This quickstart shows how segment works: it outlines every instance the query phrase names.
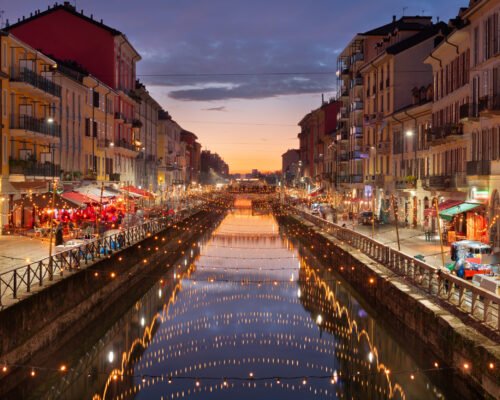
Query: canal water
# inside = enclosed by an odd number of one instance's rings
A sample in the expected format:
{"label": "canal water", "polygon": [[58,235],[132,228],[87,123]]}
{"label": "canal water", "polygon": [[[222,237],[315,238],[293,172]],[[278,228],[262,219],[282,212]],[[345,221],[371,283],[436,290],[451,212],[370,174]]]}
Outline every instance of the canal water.
{"label": "canal water", "polygon": [[331,266],[321,266],[309,252],[287,238],[272,215],[259,213],[244,205],[231,211],[208,238],[193,245],[193,249],[143,296],[83,351],[76,342],[54,359],[54,367],[66,358],[69,370],[63,375],[58,372],[46,374],[43,384],[31,391],[32,398],[91,399],[316,399],[432,399],[461,398],[448,387],[446,371],[432,359],[418,360],[421,350],[405,344],[405,339],[391,332],[336,274]]}

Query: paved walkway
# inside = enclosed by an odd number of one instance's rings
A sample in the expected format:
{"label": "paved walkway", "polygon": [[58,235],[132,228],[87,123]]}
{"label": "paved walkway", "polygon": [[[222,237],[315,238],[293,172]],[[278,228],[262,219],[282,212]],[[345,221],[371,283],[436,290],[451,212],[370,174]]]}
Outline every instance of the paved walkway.
{"label": "paved walkway", "polygon": [[[440,244],[439,235],[435,235],[431,241],[426,241],[424,232],[420,229],[407,228],[399,227],[399,234],[401,251],[411,256],[419,255],[423,255],[427,263],[434,266],[442,266],[441,248]],[[380,225],[375,227],[374,238],[384,244],[398,250],[396,227],[394,225]],[[372,237],[372,227],[365,225],[358,225],[354,224],[354,231],[359,232],[367,236]],[[451,262],[450,255],[450,247],[444,243],[443,247],[445,263]],[[346,223],[347,227],[352,229],[352,223]]]}
{"label": "paved walkway", "polygon": [[49,250],[49,245],[48,240],[43,240],[36,238],[31,238],[23,236],[12,236],[2,235],[0,238],[0,273],[4,272],[13,268],[27,264],[29,262],[35,261],[48,256]]}

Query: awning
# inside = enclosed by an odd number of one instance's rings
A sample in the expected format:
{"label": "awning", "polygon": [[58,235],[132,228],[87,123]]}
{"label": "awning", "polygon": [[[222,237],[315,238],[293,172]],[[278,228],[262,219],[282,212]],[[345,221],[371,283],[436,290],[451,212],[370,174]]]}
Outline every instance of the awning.
{"label": "awning", "polygon": [[440,218],[441,218],[447,221],[451,221],[455,215],[466,212],[470,211],[484,205],[477,203],[469,203],[465,202],[458,205],[449,208],[439,213]]}
{"label": "awning", "polygon": [[90,197],[97,199],[97,203],[98,201],[99,203],[102,196],[103,200],[116,197],[117,195],[116,193],[109,191],[105,188],[101,189],[101,187],[96,186],[92,185],[89,185],[78,188],[76,188],[73,190]]}
{"label": "awning", "polygon": [[[34,207],[43,209],[44,208],[67,209],[74,208],[80,206],[78,204],[57,194],[54,196],[52,192],[48,192],[41,194],[34,194],[14,201],[14,206]],[[53,198],[56,199],[54,203],[52,202]]]}
{"label": "awning", "polygon": [[[462,204],[462,201],[449,199],[442,202],[438,205],[438,208],[440,212],[449,208]],[[436,217],[436,210],[435,206],[430,207],[424,210],[424,216],[429,217]]]}
{"label": "awning", "polygon": [[127,186],[123,188],[122,189],[122,190],[128,193],[130,193],[142,196],[143,197],[149,198],[153,199],[155,197],[154,194],[146,190],[138,188],[134,186]]}
{"label": "awning", "polygon": [[[62,198],[80,206],[91,204],[100,204],[100,199],[90,194],[88,195],[83,194],[79,192],[72,191],[70,192],[64,192],[61,196]],[[105,198],[103,202],[107,202],[107,198],[106,200]]]}

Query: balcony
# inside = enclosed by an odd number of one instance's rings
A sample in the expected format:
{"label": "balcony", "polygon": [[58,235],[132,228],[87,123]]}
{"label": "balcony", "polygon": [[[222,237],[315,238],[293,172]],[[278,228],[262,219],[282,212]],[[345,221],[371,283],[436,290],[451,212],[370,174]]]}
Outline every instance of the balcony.
{"label": "balcony", "polygon": [[446,189],[451,187],[452,180],[452,176],[450,175],[437,175],[433,176],[429,176],[425,179],[424,186],[425,187],[429,189],[433,189],[437,190],[442,189]]}
{"label": "balcony", "polygon": [[40,91],[49,95],[60,98],[61,96],[61,86],[54,83],[50,80],[27,68],[13,67],[11,69],[10,80],[14,86],[27,84],[36,91]]}
{"label": "balcony", "polygon": [[49,162],[41,163],[34,160],[26,160],[9,158],[9,171],[10,175],[23,175],[26,177],[39,177],[48,178],[59,177],[60,173],[60,166]]}
{"label": "balcony", "polygon": [[350,178],[350,183],[363,183],[363,175],[351,175]]}
{"label": "balcony", "polygon": [[124,122],[126,119],[123,113],[119,112],[115,112],[114,114],[114,118],[117,120]]}
{"label": "balcony", "polygon": [[381,141],[377,143],[376,150],[377,148],[377,153],[381,155],[386,155],[391,154],[391,145],[390,141]]}
{"label": "balcony", "polygon": [[484,176],[491,175],[491,161],[487,160],[480,160],[478,161],[468,161],[466,164],[466,171],[468,176]]}
{"label": "balcony", "polygon": [[364,107],[364,105],[362,101],[354,101],[351,105],[351,110],[354,111],[363,111]]}
{"label": "balcony", "polygon": [[477,120],[479,116],[479,108],[478,104],[474,103],[468,103],[460,106],[459,111],[460,121],[465,122],[463,121]]}
{"label": "balcony", "polygon": [[337,135],[337,141],[347,141],[349,140],[349,136],[348,132],[344,131],[342,131],[338,134]]}
{"label": "balcony", "polygon": [[364,61],[364,53],[355,53],[351,58],[351,63],[353,64],[355,63]]}
{"label": "balcony", "polygon": [[348,77],[350,73],[350,67],[348,66],[343,66],[345,67],[341,68],[341,73],[342,77]]}
{"label": "balcony", "polygon": [[500,115],[500,95],[496,94],[498,95],[484,96],[479,99],[478,109],[479,113],[482,113],[496,115]]}
{"label": "balcony", "polygon": [[354,160],[366,159],[369,158],[367,153],[361,150],[356,150],[351,153],[351,158]]}
{"label": "balcony", "polygon": [[114,143],[115,148],[119,148],[133,151],[133,152],[137,153],[137,147],[133,144],[124,139],[122,139]]}
{"label": "balcony", "polygon": [[351,82],[351,88],[360,87],[364,86],[363,85],[363,78],[361,77],[356,77],[358,78],[354,78]]}
{"label": "balcony", "polygon": [[396,189],[401,190],[408,190],[415,189],[416,187],[416,182],[413,180],[397,180],[395,184]]}
{"label": "balcony", "polygon": [[347,107],[346,109],[346,107],[341,107],[338,114],[338,120],[345,119],[349,118],[348,117]]}
{"label": "balcony", "polygon": [[440,127],[435,127],[427,130],[427,139],[428,143],[433,144],[444,143],[444,142],[456,139],[458,137],[463,136],[463,124],[450,124]]}
{"label": "balcony", "polygon": [[37,118],[26,115],[11,115],[10,122],[11,135],[17,137],[47,139],[52,142],[60,140],[61,136],[61,130],[60,125],[54,122],[48,122],[46,118]]}
{"label": "balcony", "polygon": [[98,147],[102,148],[106,148],[113,147],[114,145],[114,144],[111,140],[107,139],[98,139],[97,144]]}

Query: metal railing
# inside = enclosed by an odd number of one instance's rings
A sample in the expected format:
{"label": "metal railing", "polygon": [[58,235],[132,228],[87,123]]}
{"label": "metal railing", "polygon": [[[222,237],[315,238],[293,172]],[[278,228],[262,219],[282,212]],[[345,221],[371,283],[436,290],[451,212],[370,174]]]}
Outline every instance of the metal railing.
{"label": "metal railing", "polygon": [[128,228],[114,234],[92,240],[77,247],[73,247],[53,255],[10,270],[0,274],[0,310],[5,307],[5,299],[19,299],[20,295],[25,295],[31,293],[33,289],[42,287],[49,282],[53,281],[57,275],[61,278],[65,275],[87,267],[99,260],[107,258],[111,254],[117,252],[156,234],[167,228],[171,224],[194,214],[199,209],[195,207],[188,210],[184,210],[174,218],[162,218],[148,221],[142,224]]}
{"label": "metal railing", "polygon": [[397,275],[402,277],[414,286],[426,292],[428,296],[445,302],[456,315],[466,315],[495,331],[500,331],[500,296],[477,286],[470,282],[448,273],[446,269],[432,266],[411,256],[394,249],[372,238],[317,217],[296,208],[291,208],[292,212],[301,216],[305,219],[322,228],[337,239],[361,251],[368,256],[391,270]]}
{"label": "metal railing", "polygon": [[61,97],[61,86],[55,83],[43,76],[30,69],[23,67],[12,67],[10,77],[11,81],[14,81],[27,83],[45,92],[57,97]]}
{"label": "metal railing", "polygon": [[49,122],[44,118],[36,118],[31,116],[25,115],[19,115],[11,114],[11,129],[17,129],[40,133],[41,134],[58,138],[61,138],[61,130],[60,125],[54,122]]}
{"label": "metal railing", "polygon": [[19,174],[27,176],[55,177],[59,177],[60,173],[60,166],[56,164],[49,162],[41,163],[34,160],[25,160],[9,158],[9,174]]}

